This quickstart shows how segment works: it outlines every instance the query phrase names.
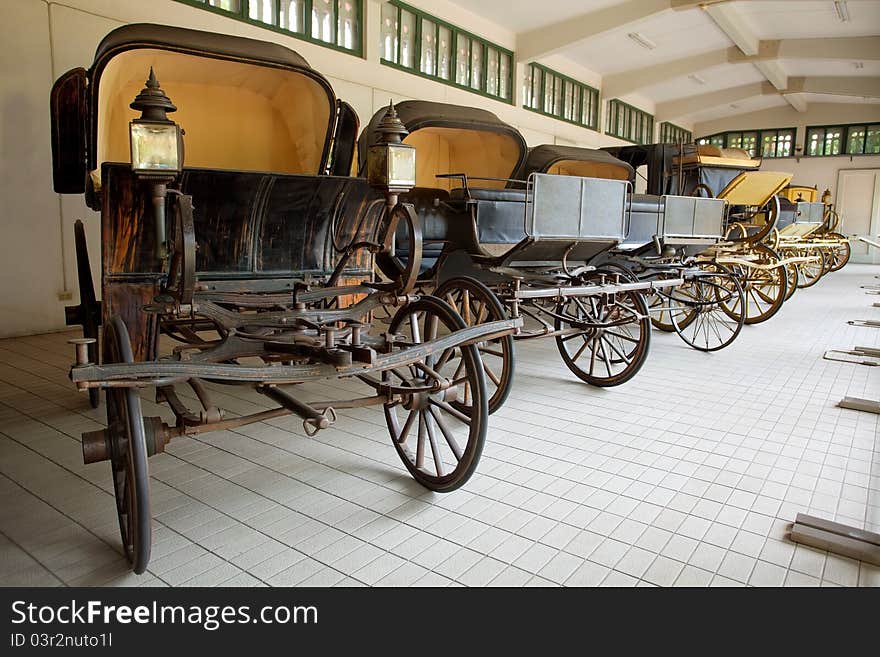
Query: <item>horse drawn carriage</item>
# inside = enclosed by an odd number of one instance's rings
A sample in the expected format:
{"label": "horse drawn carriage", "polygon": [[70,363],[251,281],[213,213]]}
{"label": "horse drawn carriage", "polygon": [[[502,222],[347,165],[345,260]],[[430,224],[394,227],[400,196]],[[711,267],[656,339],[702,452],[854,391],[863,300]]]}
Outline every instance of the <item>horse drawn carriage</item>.
{"label": "horse drawn carriage", "polygon": [[[401,144],[392,116],[373,149],[370,180],[349,177],[359,121],[349,106],[337,100],[328,81],[297,54],[276,44],[156,25],[128,25],[113,31],[100,43],[90,70],[74,69],[57,80],[51,96],[55,190],[64,193],[84,193],[89,207],[100,212],[102,300],[95,299],[82,224],[76,231],[81,303],[68,312],[68,320],[85,326],[69,376],[81,390],[106,391],[107,428],[83,435],[84,462],[110,461],[123,547],[134,572],[144,572],[150,556],[151,524],[147,459],[173,438],[236,427],[287,415],[299,416],[308,435],[331,426],[342,409],[381,406],[393,444],[413,478],[433,491],[450,491],[466,482],[476,467],[486,437],[488,410],[485,377],[476,344],[509,335],[520,323],[513,318],[468,325],[445,301],[413,291],[421,257],[419,217],[397,197],[414,183],[414,152]],[[268,400],[264,410],[241,416],[223,412],[212,400],[212,390],[219,384],[252,386]],[[304,401],[295,384],[330,379],[360,381],[366,395],[327,401]],[[398,223],[409,227],[408,266],[386,281],[376,282],[372,261],[404,257],[394,238]],[[142,416],[140,392],[151,386],[174,420]],[[373,316],[390,310],[390,323],[375,327]],[[185,134],[167,115],[175,110]]]}
{"label": "horse drawn carriage", "polygon": [[[520,132],[483,109],[408,100],[397,105],[397,112],[409,132],[404,142],[417,146],[419,156],[414,190],[401,197],[413,204],[422,220],[424,248],[419,283],[447,301],[471,324],[508,317],[522,320],[525,325],[510,336],[479,345],[490,386],[490,410],[496,409],[509,392],[514,364],[514,341],[552,337],[566,366],[581,380],[600,387],[622,384],[637,373],[648,355],[651,325],[642,292],[673,287],[682,280],[635,281],[590,265],[597,257],[627,239],[630,166],[601,152],[590,163],[567,157],[563,149],[547,154],[540,171],[530,169],[527,146]],[[381,116],[376,114],[361,136],[358,149],[362,157],[377,140]],[[379,264],[386,277],[398,277],[405,263],[399,260]],[[396,243],[405,246],[411,238],[399,228]]]}

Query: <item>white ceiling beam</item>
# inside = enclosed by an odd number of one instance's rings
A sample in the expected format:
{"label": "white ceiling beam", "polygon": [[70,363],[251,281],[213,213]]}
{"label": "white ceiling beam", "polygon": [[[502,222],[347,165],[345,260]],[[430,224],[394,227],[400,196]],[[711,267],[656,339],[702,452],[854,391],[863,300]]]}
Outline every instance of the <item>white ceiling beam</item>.
{"label": "white ceiling beam", "polygon": [[[673,7],[673,0],[630,0],[626,2],[576,16],[539,28],[516,34],[516,61],[525,62],[549,55],[582,42],[587,39],[667,10]],[[693,7],[698,2],[690,2]]]}
{"label": "white ceiling beam", "polygon": [[760,41],[743,20],[736,12],[734,8],[725,4],[714,4],[704,7],[706,12],[744,54],[748,56],[758,55]]}
{"label": "white ceiling beam", "polygon": [[770,83],[764,82],[757,82],[740,86],[664,102],[658,103],[655,109],[655,122],[670,121],[699,111],[727,105],[758,96],[778,93]]}
{"label": "white ceiling beam", "polygon": [[843,77],[835,76],[831,77],[821,76],[813,77],[790,77],[786,94],[803,93],[809,93],[868,98],[880,98],[880,77],[855,76]]}
{"label": "white ceiling beam", "polygon": [[801,95],[784,93],[781,95],[791,107],[797,111],[802,113],[807,111],[808,107],[808,103]]}
{"label": "white ceiling beam", "polygon": [[653,85],[729,62],[729,49],[726,48],[698,54],[642,68],[630,70],[615,74],[604,76],[602,82],[603,95],[607,97],[618,97],[632,92],[644,87]]}
{"label": "white ceiling beam", "polygon": [[875,61],[880,60],[880,36],[820,38],[800,39],[785,39],[777,42],[779,47],[772,58],[789,59],[819,59],[832,60]]}

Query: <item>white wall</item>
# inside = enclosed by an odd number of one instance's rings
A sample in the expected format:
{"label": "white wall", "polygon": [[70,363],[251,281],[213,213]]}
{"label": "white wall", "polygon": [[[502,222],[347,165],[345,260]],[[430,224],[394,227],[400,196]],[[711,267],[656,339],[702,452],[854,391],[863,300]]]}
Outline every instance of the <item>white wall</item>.
{"label": "white wall", "polygon": [[[714,121],[695,124],[694,136],[701,137],[726,131],[738,130],[797,127],[796,145],[805,146],[806,126],[845,124],[864,122],[880,122],[880,106],[868,104],[852,104],[827,103],[823,104],[810,104],[806,112],[800,113],[787,106],[728,117]],[[843,169],[857,169],[880,168],[880,155],[872,156],[798,157],[771,159],[765,159],[762,169],[786,171],[794,173],[793,184],[817,186],[820,192],[828,188],[836,199],[838,172]]]}
{"label": "white wall", "polygon": [[[515,85],[517,104],[509,105],[381,65],[378,56],[380,0],[365,0],[365,58],[356,57],[170,0],[0,0],[0,149],[3,165],[0,187],[5,241],[0,267],[0,337],[64,328],[64,306],[78,301],[72,226],[77,218],[85,221],[97,281],[99,217],[86,208],[80,196],[58,196],[52,190],[48,100],[52,82],[69,68],[90,66],[97,45],[106,32],[131,21],[169,24],[278,42],[301,53],[315,68],[329,78],[339,96],[354,105],[363,125],[387,101],[413,98],[484,107],[521,130],[529,144],[552,143],[597,147],[624,143],[619,140],[521,108],[522,65],[516,68]],[[411,4],[513,50],[515,35],[445,0],[410,0]],[[547,58],[543,63],[600,88],[601,76],[564,58]],[[630,102],[651,111],[642,99],[629,98]]]}

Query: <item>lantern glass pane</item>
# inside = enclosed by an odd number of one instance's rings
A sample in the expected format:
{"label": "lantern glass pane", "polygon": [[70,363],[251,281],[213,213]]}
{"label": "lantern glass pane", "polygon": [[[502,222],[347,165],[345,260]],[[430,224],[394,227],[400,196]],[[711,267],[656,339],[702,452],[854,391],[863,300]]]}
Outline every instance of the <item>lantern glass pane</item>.
{"label": "lantern glass pane", "polygon": [[132,169],[138,171],[178,171],[180,167],[178,145],[178,128],[175,124],[138,123],[133,121],[130,125]]}

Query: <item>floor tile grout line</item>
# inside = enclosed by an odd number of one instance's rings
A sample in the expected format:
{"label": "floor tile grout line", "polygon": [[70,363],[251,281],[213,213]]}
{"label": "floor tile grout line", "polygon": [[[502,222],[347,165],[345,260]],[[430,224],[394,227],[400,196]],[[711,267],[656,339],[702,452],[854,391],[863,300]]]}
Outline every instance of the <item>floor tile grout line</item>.
{"label": "floor tile grout line", "polygon": [[[19,549],[35,562],[41,566],[47,573],[65,587],[70,587],[67,583],[55,574],[50,567],[33,554],[24,546],[18,542],[0,528],[0,534],[12,544]],[[36,498],[45,504],[43,500],[34,495],[15,481],[11,479],[4,473],[0,472],[1,476],[12,484],[20,488],[26,493]]]}

